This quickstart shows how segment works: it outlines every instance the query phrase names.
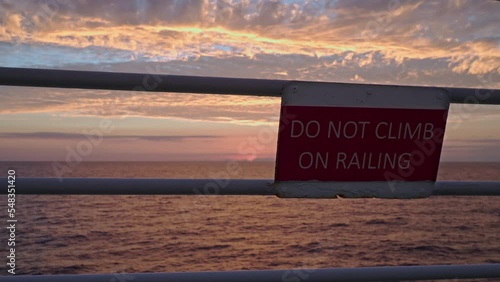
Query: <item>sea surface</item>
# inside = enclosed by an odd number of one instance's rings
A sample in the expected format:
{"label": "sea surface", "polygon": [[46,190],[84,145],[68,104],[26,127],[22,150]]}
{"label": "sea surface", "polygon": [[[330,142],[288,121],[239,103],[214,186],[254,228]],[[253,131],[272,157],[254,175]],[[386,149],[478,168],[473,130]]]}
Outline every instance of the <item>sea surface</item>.
{"label": "sea surface", "polygon": [[[435,197],[411,200],[351,199],[282,199],[272,196],[69,196],[17,195],[16,274],[62,274],[231,270],[340,267],[395,265],[414,265],[484,263],[500,263],[500,197]],[[81,163],[64,177],[153,177],[176,178],[214,178],[227,177],[227,162],[127,163],[105,162],[101,163]],[[439,180],[500,180],[500,163],[442,163],[439,170]],[[1,176],[6,176],[8,168],[15,168],[17,177],[55,177],[51,162],[0,163]],[[230,174],[230,178],[273,178],[274,162],[240,162],[238,172]],[[7,197],[1,194],[0,200],[7,206]],[[5,223],[6,211],[2,208],[1,218]],[[7,232],[2,228],[1,238],[7,238]],[[2,240],[3,250],[7,253],[6,240]]]}

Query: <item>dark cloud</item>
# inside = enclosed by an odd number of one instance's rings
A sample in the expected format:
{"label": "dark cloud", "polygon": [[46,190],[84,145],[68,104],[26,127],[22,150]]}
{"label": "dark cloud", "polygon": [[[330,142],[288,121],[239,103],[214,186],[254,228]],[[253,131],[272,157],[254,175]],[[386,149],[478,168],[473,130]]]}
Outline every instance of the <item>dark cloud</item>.
{"label": "dark cloud", "polygon": [[487,139],[446,139],[443,146],[442,159],[444,161],[475,161],[498,162],[500,159],[500,139],[496,138],[491,138]]}
{"label": "dark cloud", "polygon": [[[137,139],[149,141],[166,142],[177,142],[182,141],[188,139],[209,139],[222,138],[222,136],[210,135],[106,135],[105,138],[108,139],[117,139],[121,140],[126,139]],[[34,139],[52,139],[75,140],[81,140],[86,138],[84,134],[71,133],[55,132],[33,132],[25,133],[9,132],[0,133],[0,138],[17,139],[23,138]]]}
{"label": "dark cloud", "polygon": [[487,146],[491,146],[500,148],[500,139],[494,138],[490,138],[492,139],[449,139],[445,141],[451,143],[452,143],[454,147],[466,147]]}

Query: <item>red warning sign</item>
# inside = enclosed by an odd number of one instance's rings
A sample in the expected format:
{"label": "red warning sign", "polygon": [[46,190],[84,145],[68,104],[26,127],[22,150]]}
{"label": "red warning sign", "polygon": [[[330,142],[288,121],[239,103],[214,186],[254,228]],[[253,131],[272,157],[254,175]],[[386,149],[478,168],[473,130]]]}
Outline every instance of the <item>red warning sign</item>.
{"label": "red warning sign", "polygon": [[352,182],[365,181],[436,181],[448,109],[426,109],[351,107],[282,105],[282,116],[280,123],[275,181],[348,181]]}

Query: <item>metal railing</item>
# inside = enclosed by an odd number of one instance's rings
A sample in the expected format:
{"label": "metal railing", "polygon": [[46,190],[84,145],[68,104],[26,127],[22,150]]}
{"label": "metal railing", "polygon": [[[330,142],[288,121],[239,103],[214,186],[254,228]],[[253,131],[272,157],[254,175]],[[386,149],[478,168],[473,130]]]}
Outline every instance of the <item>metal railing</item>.
{"label": "metal railing", "polygon": [[[124,73],[85,71],[57,70],[19,68],[10,68],[0,67],[0,85],[66,88],[84,89],[162,92],[213,94],[242,95],[259,96],[280,97],[283,87],[291,80],[279,80],[257,79],[210,77],[152,74]],[[450,94],[452,103],[500,104],[500,89],[482,89],[438,87],[444,89]],[[404,86],[418,89],[433,88],[437,87]],[[370,86],[370,84],[349,84],[351,85]],[[330,83],[334,84],[348,84],[346,83]]]}
{"label": "metal railing", "polygon": [[[114,90],[219,94],[263,96],[279,97],[284,86],[292,81],[276,80],[209,77],[181,76],[169,75],[53,70],[0,67],[0,85]],[[286,276],[295,271],[301,271],[302,275],[298,282],[306,279],[311,282],[328,281],[373,281],[451,279],[478,278],[500,278],[500,264],[482,264],[480,265],[453,265],[407,266],[316,269],[243,271],[173,273],[149,273],[131,274],[136,281],[288,281]],[[196,195],[193,191],[201,189],[212,180],[202,179],[80,178],[19,178],[15,181],[20,188],[16,194],[101,195]],[[469,196],[488,195],[500,195],[500,182],[496,181],[467,182],[459,181],[437,181],[434,186],[433,195],[465,195]],[[275,195],[273,180],[232,179],[217,195]],[[445,88],[441,88],[449,93],[452,103],[500,104],[500,94],[498,89]],[[0,277],[0,281],[111,281],[117,274],[95,275],[53,275]],[[355,84],[361,87],[369,87],[369,84]],[[151,88],[151,80],[154,76],[155,85]],[[419,89],[430,87],[410,86]]]}
{"label": "metal railing", "polygon": [[[213,179],[172,179],[150,178],[42,178],[35,177],[30,178],[17,178],[16,182],[22,189],[18,190],[16,194],[36,194],[40,195],[44,194],[61,195],[195,195],[194,191],[203,191],[207,184],[213,182]],[[437,181],[434,186],[433,196],[500,196],[500,182],[494,181]],[[275,195],[275,193],[272,179],[232,179],[215,193],[205,195]]]}
{"label": "metal railing", "polygon": [[[234,271],[214,272],[143,273],[126,275],[120,281],[120,274],[84,275],[57,275],[8,277],[9,281],[38,282],[60,282],[64,281],[79,282],[89,281],[96,282],[124,281],[157,282],[171,281],[180,282],[250,282],[254,281],[263,282],[312,281],[316,282],[381,281],[410,280],[461,279],[480,278],[497,278],[500,274],[499,264],[478,264],[476,265],[444,265],[422,266],[395,266],[373,267],[347,268],[317,269],[273,270]],[[4,277],[0,277],[0,281],[7,281]]]}

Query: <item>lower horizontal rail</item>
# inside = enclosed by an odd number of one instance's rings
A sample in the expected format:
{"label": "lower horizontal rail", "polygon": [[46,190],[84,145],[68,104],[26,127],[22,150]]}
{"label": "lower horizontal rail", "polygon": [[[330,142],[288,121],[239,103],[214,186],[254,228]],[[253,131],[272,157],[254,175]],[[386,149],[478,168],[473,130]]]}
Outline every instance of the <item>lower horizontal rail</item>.
{"label": "lower horizontal rail", "polygon": [[226,271],[222,272],[197,272],[155,273],[111,274],[59,275],[25,276],[0,277],[0,281],[25,282],[58,282],[62,281],[83,282],[100,282],[119,281],[152,282],[168,281],[185,282],[199,281],[210,282],[232,282],[236,281],[243,282],[273,282],[296,281],[319,282],[352,281],[383,281],[406,280],[428,280],[451,279],[492,278],[500,278],[500,264],[477,264],[475,265],[443,265],[421,266],[394,266],[347,268],[312,269],[277,270]]}
{"label": "lower horizontal rail", "polygon": [[[16,194],[41,194],[64,195],[276,195],[272,179],[170,179],[148,178],[16,178]],[[432,195],[441,196],[479,196],[483,195],[500,196],[500,181],[437,181]],[[7,193],[7,189],[1,189],[3,194]]]}
{"label": "lower horizontal rail", "polygon": [[16,178],[16,194],[53,194],[57,195],[61,194],[80,195],[274,195],[274,191],[272,187],[272,180],[232,179],[170,179],[148,178]]}

